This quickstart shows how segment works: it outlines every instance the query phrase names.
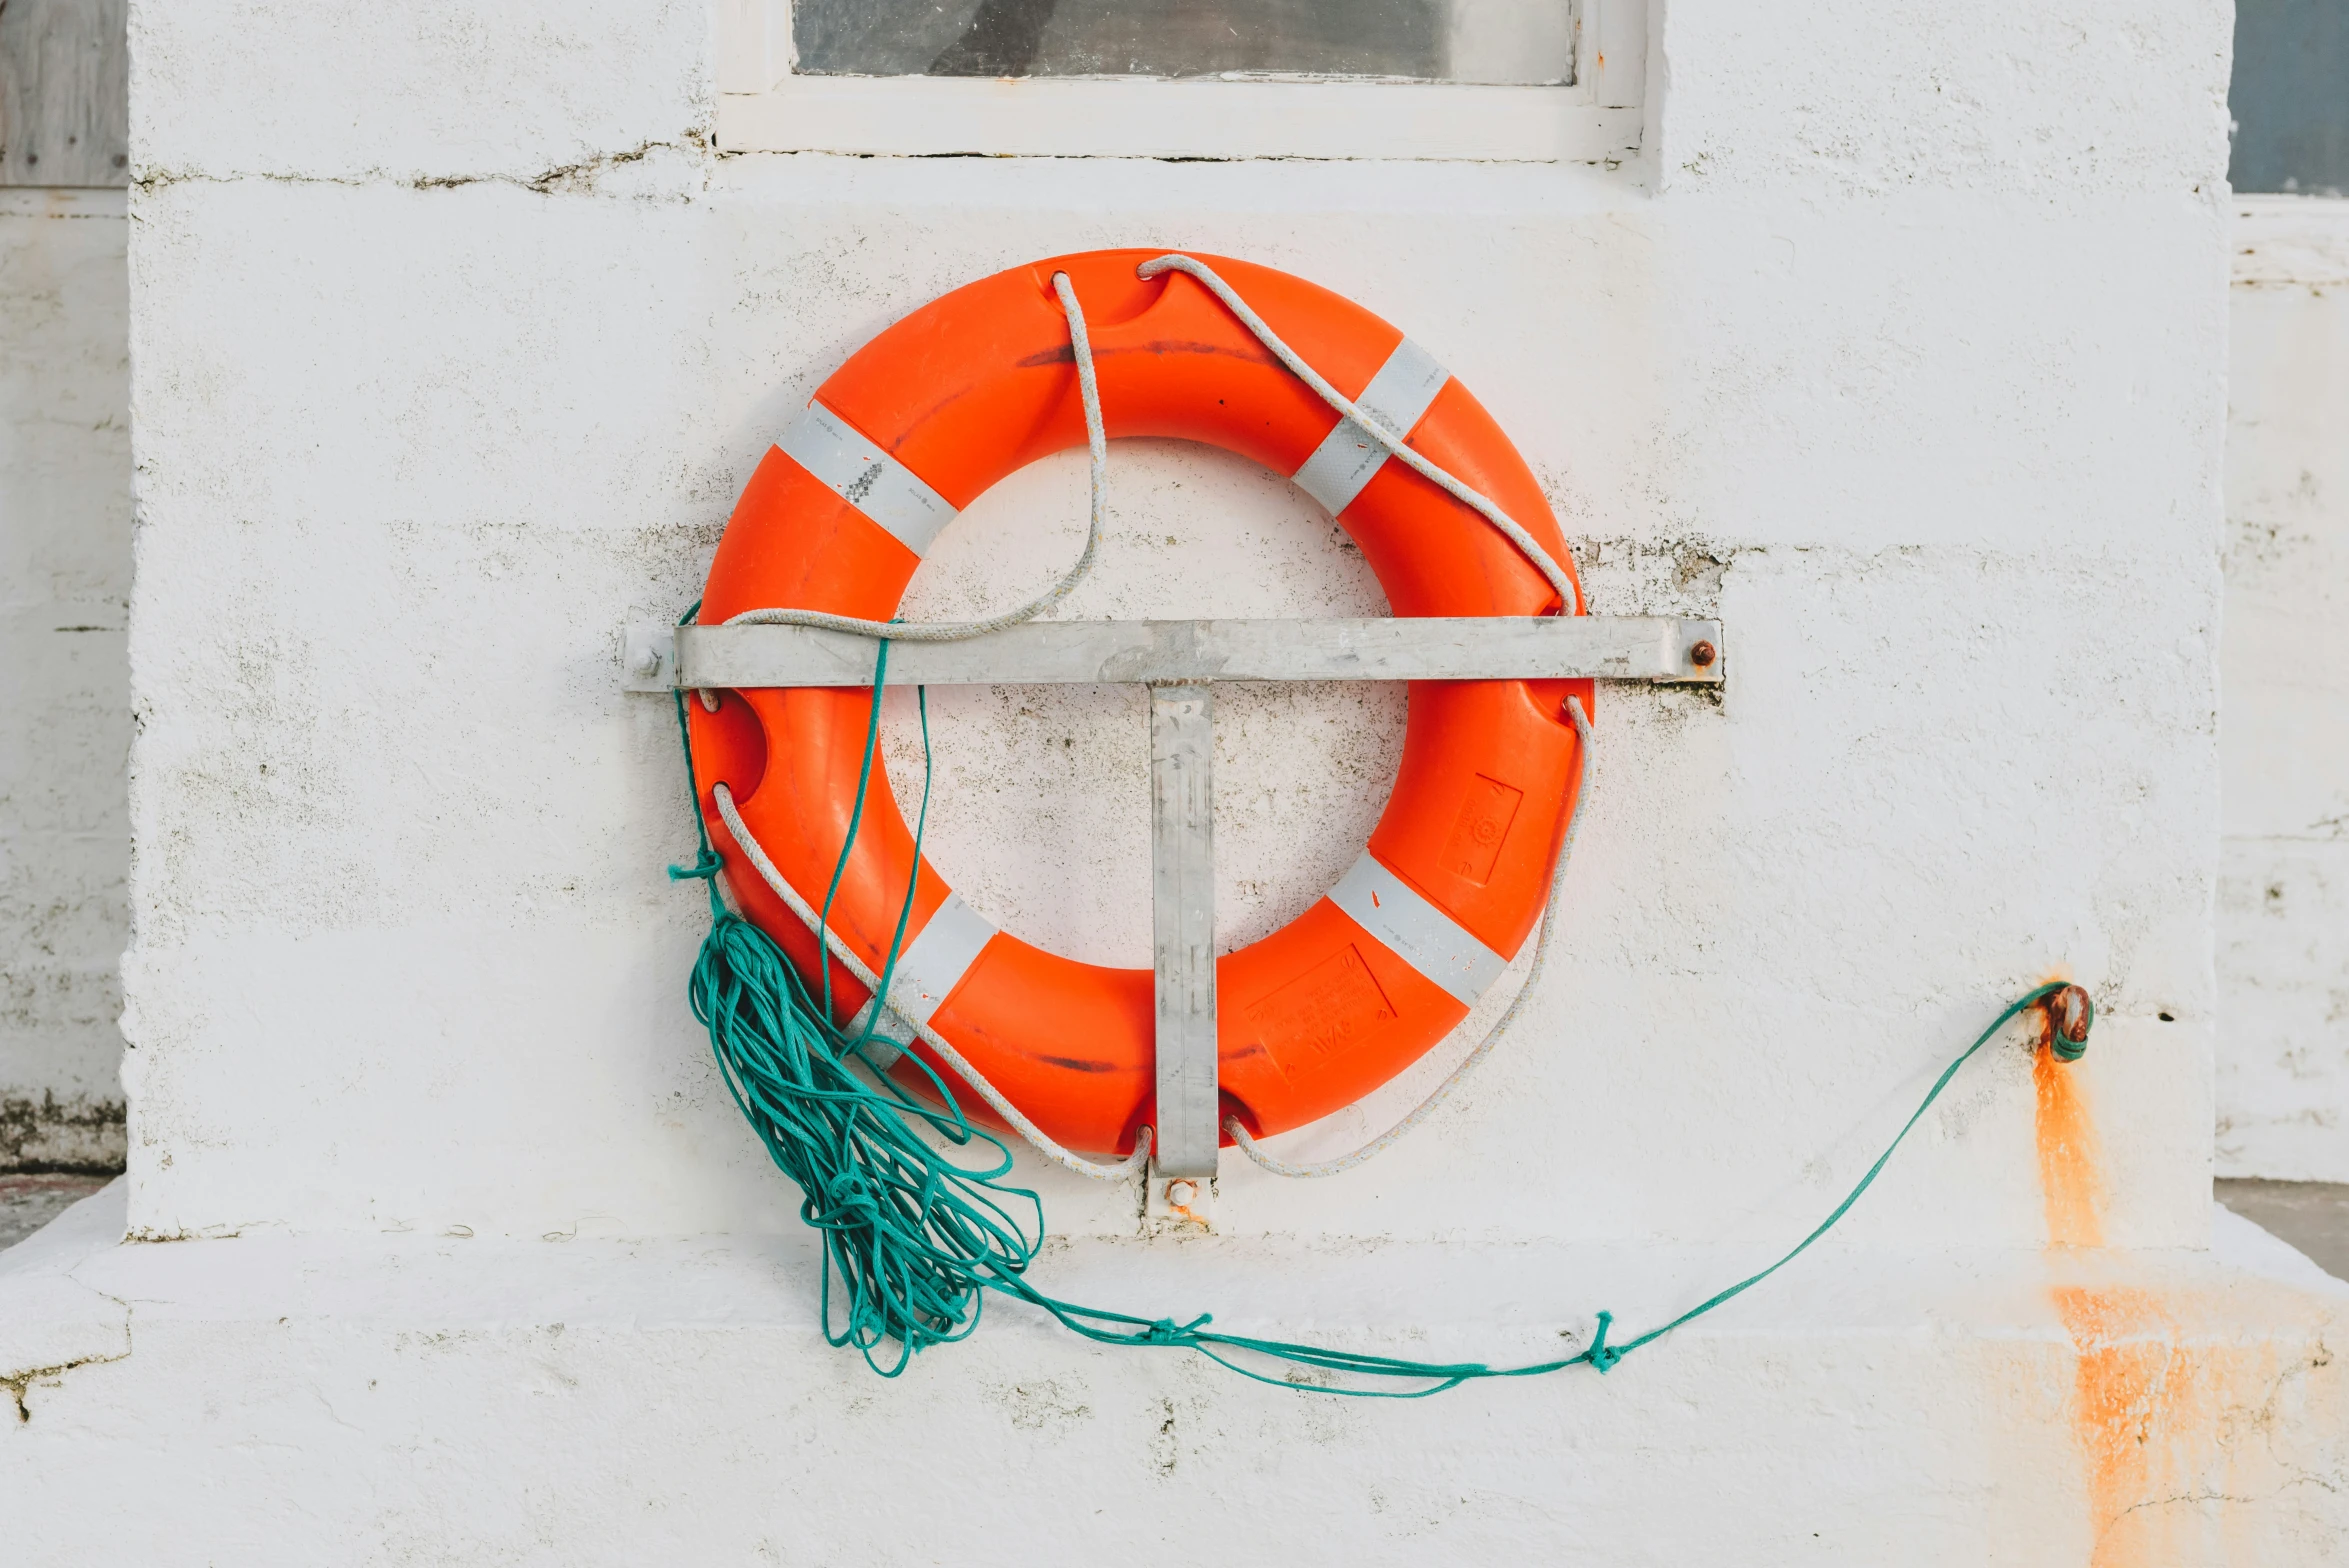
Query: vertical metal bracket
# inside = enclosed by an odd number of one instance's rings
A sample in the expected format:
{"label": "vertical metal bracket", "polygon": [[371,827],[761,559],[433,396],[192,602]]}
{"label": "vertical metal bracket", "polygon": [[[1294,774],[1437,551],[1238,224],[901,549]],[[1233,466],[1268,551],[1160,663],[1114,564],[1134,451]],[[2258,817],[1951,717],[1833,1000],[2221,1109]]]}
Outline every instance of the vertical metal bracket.
{"label": "vertical metal bracket", "polygon": [[1153,937],[1157,1116],[1151,1178],[1153,1191],[1174,1178],[1195,1181],[1215,1175],[1220,1142],[1213,902],[1212,687],[1203,683],[1150,687]]}

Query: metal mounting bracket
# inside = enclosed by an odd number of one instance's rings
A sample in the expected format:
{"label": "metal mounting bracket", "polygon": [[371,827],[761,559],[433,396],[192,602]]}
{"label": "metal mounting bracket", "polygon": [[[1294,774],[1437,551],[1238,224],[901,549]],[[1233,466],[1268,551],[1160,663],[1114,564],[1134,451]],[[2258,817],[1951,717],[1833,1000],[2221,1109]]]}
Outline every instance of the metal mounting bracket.
{"label": "metal mounting bracket", "polygon": [[[1559,678],[1704,685],[1722,681],[1722,629],[1718,621],[1657,617],[1550,617],[1031,622],[960,642],[892,642],[887,685],[1122,683],[1158,685],[1214,681],[1443,680]],[[706,626],[637,623],[624,628],[622,654],[625,685],[631,690],[866,686],[873,679],[873,639],[812,628],[770,625]]]}
{"label": "metal mounting bracket", "polygon": [[[1676,617],[1551,617],[1032,622],[958,642],[892,642],[885,680],[889,685],[1138,683],[1150,686],[1153,916],[1157,1121],[1144,1214],[1157,1221],[1209,1227],[1220,1136],[1213,901],[1212,683],[1216,681],[1595,679],[1656,684],[1718,685],[1724,676],[1721,623]],[[874,643],[862,636],[792,626],[679,626],[638,623],[624,628],[620,653],[629,691],[866,686],[873,682]]]}

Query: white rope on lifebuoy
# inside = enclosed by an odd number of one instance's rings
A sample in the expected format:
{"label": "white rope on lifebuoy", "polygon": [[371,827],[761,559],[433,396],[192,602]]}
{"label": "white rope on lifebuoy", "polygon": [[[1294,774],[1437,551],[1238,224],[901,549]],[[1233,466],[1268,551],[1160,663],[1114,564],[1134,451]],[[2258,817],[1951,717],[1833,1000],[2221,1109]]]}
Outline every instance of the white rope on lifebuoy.
{"label": "white rope on lifebuoy", "polygon": [[[1094,564],[1105,516],[1106,438],[1094,361],[1082,308],[1067,273],[1055,272],[1051,281],[1068,320],[1090,455],[1090,510],[1086,543],[1077,563],[1045,592],[1021,607],[968,622],[895,623],[805,609],[763,607],[738,614],[724,623],[801,625],[896,641],[954,641],[980,637],[1032,619],[1064,600]],[[1566,613],[1580,614],[1584,607],[1577,585],[1538,541],[1499,506],[1407,445],[1406,439],[1339,391],[1297,353],[1209,265],[1179,253],[1144,262],[1136,271],[1143,279],[1178,270],[1207,287],[1278,360],[1344,418],[1352,420],[1398,459],[1482,516],[1510,541],[1557,593]],[[1276,1176],[1310,1178],[1339,1174],[1372,1159],[1413,1130],[1439,1107],[1506,1034],[1539,980],[1553,933],[1556,901],[1565,877],[1581,806],[1579,791],[1565,831],[1527,977],[1504,1013],[1475,1048],[1419,1106],[1379,1137],[1337,1160],[1301,1165],[1282,1161],[1266,1152],[1235,1116],[1224,1126],[1246,1157]],[[1124,1180],[1142,1171],[1148,1160],[1153,1129],[1142,1128],[1134,1154],[1112,1165],[1085,1160],[1046,1135],[928,1024],[914,1025],[921,1039],[1040,1153],[1073,1172],[1100,1180]],[[879,993],[879,979],[782,877],[737,812],[725,784],[712,790],[720,815],[768,885],[865,986]],[[1569,698],[1566,706],[1587,760],[1592,755],[1593,729],[1580,699]],[[703,706],[715,709],[714,694],[702,692]]]}
{"label": "white rope on lifebuoy", "polygon": [[1252,307],[1205,263],[1182,254],[1170,254],[1142,264],[1136,272],[1146,279],[1165,271],[1180,271],[1206,286],[1281,363],[1345,418],[1353,420],[1398,459],[1485,518],[1508,539],[1546,579],[1569,614],[1582,614],[1583,604],[1576,584],[1530,533],[1493,502],[1407,445],[1403,435],[1389,430],[1379,418],[1346,397],[1282,340]]}
{"label": "white rope on lifebuoy", "polygon": [[955,641],[983,636],[1030,620],[1058,604],[1092,568],[1104,523],[1107,449],[1094,361],[1084,316],[1067,273],[1055,272],[1051,280],[1067,317],[1078,376],[1090,458],[1090,517],[1085,546],[1075,565],[1045,592],[1022,606],[977,621],[925,623],[886,622],[805,609],[758,608],[732,616],[726,625],[775,624],[808,626],[897,641]]}

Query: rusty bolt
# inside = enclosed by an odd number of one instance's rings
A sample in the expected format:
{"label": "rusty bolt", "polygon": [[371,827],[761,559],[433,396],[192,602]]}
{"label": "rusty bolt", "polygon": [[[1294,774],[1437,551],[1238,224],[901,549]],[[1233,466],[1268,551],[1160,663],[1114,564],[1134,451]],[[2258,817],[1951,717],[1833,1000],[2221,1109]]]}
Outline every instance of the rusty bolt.
{"label": "rusty bolt", "polygon": [[2076,985],[2067,985],[2046,999],[2045,1005],[2052,1028],[2063,1040],[2075,1045],[2084,1043],[2088,1037],[2091,1013],[2089,996],[2084,989]]}
{"label": "rusty bolt", "polygon": [[1688,657],[1691,663],[1699,669],[1709,668],[1715,661],[1718,655],[1716,647],[1708,640],[1699,640],[1690,648]]}
{"label": "rusty bolt", "polygon": [[1187,1207],[1194,1202],[1197,1196],[1197,1190],[1195,1184],[1187,1180],[1177,1180],[1169,1183],[1166,1192],[1166,1197],[1169,1204],[1176,1207]]}

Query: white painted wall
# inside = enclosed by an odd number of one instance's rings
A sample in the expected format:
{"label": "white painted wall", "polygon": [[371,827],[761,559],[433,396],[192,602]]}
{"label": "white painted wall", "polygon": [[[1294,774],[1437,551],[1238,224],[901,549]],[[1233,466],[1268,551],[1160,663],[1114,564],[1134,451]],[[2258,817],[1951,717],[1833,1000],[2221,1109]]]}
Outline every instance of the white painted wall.
{"label": "white painted wall", "polygon": [[[1583,551],[1599,607],[1716,609],[1730,625],[1727,700],[1613,693],[1556,977],[1507,1057],[1413,1142],[1353,1180],[1296,1187],[1231,1173],[1222,1212],[1239,1232],[1702,1239],[1788,1231],[1858,1172],[1941,1063],[2012,993],[2060,968],[2094,986],[2105,1012],[2082,1078],[2104,1128],[2109,1235],[2119,1243],[2198,1245],[2207,1229],[2224,292],[2225,8],[2208,0],[1775,15],[1693,0],[1663,18],[1650,155],[1620,169],[711,157],[710,18],[700,5],[607,0],[554,25],[520,4],[325,14],[297,5],[139,7],[133,19],[140,574],[133,621],[132,1227],[144,1234],[468,1226],[478,1236],[790,1229],[793,1205],[715,1084],[681,995],[701,916],[660,870],[690,839],[667,710],[616,690],[615,627],[689,601],[735,492],[788,412],[857,342],[946,287],[1052,250],[1150,241],[1250,254],[1352,293],[1442,354],[1519,440]],[[979,905],[1050,943],[1141,957],[1139,725],[1112,696],[1027,705],[973,694],[941,704],[951,791],[939,858]],[[1073,615],[1354,606],[1369,592],[1305,501],[1233,466],[1163,449],[1117,453],[1114,535]],[[1243,937],[1313,896],[1356,845],[1395,743],[1391,697],[1306,693],[1239,704],[1224,733],[1225,859]],[[2037,1243],[2043,1224],[2024,1055],[1982,1062],[1852,1224],[1884,1244]],[[923,604],[996,597],[1040,576],[1075,517],[1072,467],[1047,465],[1021,492],[1059,497],[1065,523],[1015,525],[1011,496],[973,508],[924,579]],[[1131,1197],[1045,1181],[1057,1227],[1130,1229]],[[1294,1147],[1335,1148],[1409,1097],[1409,1085]]]}
{"label": "white painted wall", "polygon": [[[2213,1249],[2047,1259],[2020,1249],[1935,1254],[1831,1247],[1614,1369],[1476,1385],[1427,1401],[1344,1400],[1247,1382],[1191,1354],[1093,1348],[1032,1313],[993,1304],[979,1332],[884,1383],[814,1332],[812,1247],[778,1237],[527,1240],[328,1234],[120,1246],[121,1194],[110,1191],[0,1258],[0,1485],[12,1568],[481,1564],[555,1568],[687,1564],[1191,1564],[1201,1559],[1379,1565],[1736,1563],[1742,1568],[2334,1568],[2349,1521],[2349,1371],[2338,1354],[2349,1289],[2235,1215],[2217,1214]],[[1329,1245],[1221,1237],[1214,1243],[1078,1243],[1042,1265],[1050,1289],[1147,1313],[1215,1305],[1220,1325],[1413,1356],[1550,1357],[1588,1331],[1596,1299],[1644,1325],[1734,1264],[1727,1250],[1579,1245]]]}
{"label": "white painted wall", "polygon": [[125,196],[119,191],[0,188],[0,670],[0,1009],[0,1170],[51,1165],[118,1167],[124,1154],[117,962],[128,934],[125,772],[130,730],[126,625],[131,569],[130,443]]}
{"label": "white painted wall", "polygon": [[[2209,1203],[2227,218],[2222,181],[2228,11],[2218,0],[2011,0],[1973,7],[1656,5],[1645,154],[1619,168],[713,157],[711,14],[694,0],[321,9],[289,0],[178,0],[134,8],[133,321],[138,499],[128,1181],[0,1260],[0,1525],[25,1561],[1007,1562],[1191,1561],[1207,1539],[1298,1562],[2318,1564],[2349,1529],[2344,1288]],[[1234,1170],[1216,1238],[1136,1238],[1132,1193],[1041,1182],[1060,1230],[1037,1275],[1070,1298],[1405,1354],[1524,1358],[1585,1345],[1601,1305],[1648,1326],[1801,1234],[2002,1000],[2061,966],[2105,1009],[2077,1085],[2095,1134],[2036,1141],[2030,1066],[2013,1040],[1978,1058],[1836,1239],[1612,1372],[1472,1388],[1420,1405],[1337,1403],[1239,1381],[1195,1357],[1094,1348],[1011,1306],[888,1385],[815,1336],[813,1244],[712,1076],[682,1000],[699,899],[661,874],[692,842],[667,710],[618,692],[617,626],[688,602],[742,480],[797,401],[867,335],[956,282],[1061,248],[1142,241],[1237,251],[1320,278],[1408,325],[1501,416],[1548,485],[1604,609],[1703,610],[1728,622],[1725,697],[1611,692],[1556,972],[1501,1060],[1414,1139],[1355,1177],[1292,1188]],[[1120,696],[941,698],[941,861],[982,909],[1073,951],[1142,956],[1140,718]],[[1326,521],[1281,485],[1226,462],[1140,442],[1114,455],[1113,532],[1075,615],[1375,608]],[[1313,896],[1359,842],[1395,744],[1391,693],[1238,695],[1221,736],[1227,907],[1240,940]],[[1049,462],[971,509],[921,576],[916,609],[995,601],[1047,574],[1076,527],[1074,465]],[[2111,1248],[2047,1247],[2041,1170],[2088,1145]],[[1410,1086],[1285,1146],[1338,1147],[1409,1096]]]}
{"label": "white painted wall", "polygon": [[2218,1169],[2222,1175],[2349,1182],[2349,200],[2250,196],[2235,203],[2227,476],[2226,604],[2222,667],[2224,841],[2218,912],[2222,1039],[2218,1071]]}

